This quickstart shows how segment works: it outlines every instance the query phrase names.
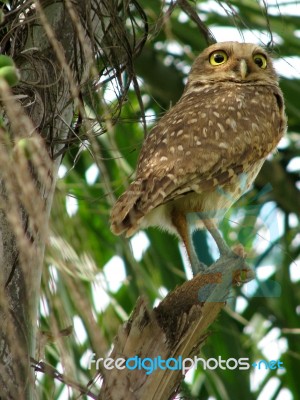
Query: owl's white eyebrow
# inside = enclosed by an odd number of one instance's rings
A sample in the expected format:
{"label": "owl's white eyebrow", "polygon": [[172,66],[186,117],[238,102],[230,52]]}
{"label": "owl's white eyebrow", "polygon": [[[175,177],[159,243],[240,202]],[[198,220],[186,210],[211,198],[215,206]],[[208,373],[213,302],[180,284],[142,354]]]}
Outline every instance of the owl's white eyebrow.
{"label": "owl's white eyebrow", "polygon": [[269,58],[268,54],[265,52],[260,48],[257,48],[253,50],[252,55],[260,54],[261,55],[266,56],[264,57]]}

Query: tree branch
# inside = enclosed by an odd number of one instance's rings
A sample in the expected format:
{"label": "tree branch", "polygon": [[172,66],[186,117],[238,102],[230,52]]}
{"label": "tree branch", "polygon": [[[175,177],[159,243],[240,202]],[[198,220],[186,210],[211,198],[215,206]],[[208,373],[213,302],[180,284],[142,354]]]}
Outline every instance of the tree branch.
{"label": "tree branch", "polygon": [[[196,275],[192,280],[186,282],[167,295],[165,299],[151,312],[144,299],[140,298],[129,320],[119,331],[110,357],[114,359],[121,358],[128,359],[137,356],[141,359],[149,358],[153,360],[160,356],[163,361],[171,358],[177,360],[194,357],[199,351],[209,334],[207,330],[214,321],[225,304],[231,287],[251,280],[254,276],[253,272],[245,262],[244,258],[237,256],[227,256],[221,258],[209,268],[206,273]],[[137,368],[133,370],[113,368],[115,369],[101,371],[105,382],[98,399],[109,400],[127,399],[160,400],[173,399],[178,392],[180,384],[184,376],[183,372],[180,368],[175,370],[167,369],[157,369],[149,374],[146,369]]]}

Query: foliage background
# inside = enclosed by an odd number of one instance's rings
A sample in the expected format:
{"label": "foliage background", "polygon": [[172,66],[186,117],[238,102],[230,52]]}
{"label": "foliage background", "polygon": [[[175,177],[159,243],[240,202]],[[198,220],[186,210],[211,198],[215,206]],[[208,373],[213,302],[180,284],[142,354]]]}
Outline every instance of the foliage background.
{"label": "foliage background", "polygon": [[[148,32],[146,44],[136,57],[132,54],[131,70],[111,69],[105,56],[105,45],[98,54],[97,65],[102,77],[96,86],[83,90],[85,103],[99,147],[96,153],[83,133],[80,146],[70,146],[63,160],[51,215],[51,232],[46,254],[40,306],[38,358],[44,360],[73,380],[85,385],[92,380],[91,389],[99,388],[100,380],[95,378],[96,371],[87,369],[88,356],[95,351],[99,357],[109,353],[117,328],[128,318],[138,297],[144,295],[153,306],[169,291],[187,279],[184,256],[176,239],[153,228],[129,241],[112,235],[109,229],[109,214],[112,203],[130,182],[144,135],[146,119],[148,132],[154,122],[180,97],[190,65],[206,44],[204,35],[188,13],[189,8],[182,9],[184,2],[177,4],[160,0],[132,2],[130,15],[119,6],[116,21],[128,34],[130,50],[145,38],[145,23],[147,18]],[[254,41],[270,47],[285,75],[281,77],[281,86],[284,92],[289,120],[289,129],[276,154],[269,159],[252,190],[243,197],[226,216],[221,228],[228,244],[242,243],[249,253],[249,258],[257,270],[258,281],[234,290],[228,305],[215,324],[201,356],[229,358],[249,357],[252,362],[262,359],[279,359],[284,362],[285,370],[236,371],[219,369],[208,371],[199,368],[188,376],[182,388],[181,397],[187,399],[300,399],[299,383],[300,347],[299,233],[300,189],[299,171],[300,95],[300,4],[296,1],[213,1],[188,2],[197,11],[203,23],[220,40],[229,34],[238,40]],[[37,374],[37,399],[62,399],[75,398],[76,392],[46,374]],[[216,253],[206,235],[200,232],[195,239],[203,257],[207,261]],[[125,43],[118,43],[120,60],[126,52]],[[78,119],[75,114],[73,130],[77,133]],[[107,35],[107,49],[111,45]]]}

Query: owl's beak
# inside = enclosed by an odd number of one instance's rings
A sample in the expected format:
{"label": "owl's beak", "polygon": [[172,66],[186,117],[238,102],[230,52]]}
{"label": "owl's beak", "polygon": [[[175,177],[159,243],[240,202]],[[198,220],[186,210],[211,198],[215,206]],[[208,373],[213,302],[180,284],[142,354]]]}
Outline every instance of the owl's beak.
{"label": "owl's beak", "polygon": [[246,63],[245,59],[241,59],[240,62],[240,72],[242,79],[245,79],[247,75],[248,71],[247,63]]}

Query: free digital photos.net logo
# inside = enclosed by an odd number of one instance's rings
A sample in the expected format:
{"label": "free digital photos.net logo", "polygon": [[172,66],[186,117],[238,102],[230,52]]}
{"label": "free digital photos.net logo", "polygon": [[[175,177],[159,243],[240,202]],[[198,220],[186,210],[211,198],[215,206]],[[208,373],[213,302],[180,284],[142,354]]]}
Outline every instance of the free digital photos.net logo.
{"label": "free digital photos.net logo", "polygon": [[200,366],[203,370],[214,370],[218,368],[225,370],[247,370],[251,368],[276,370],[277,369],[284,369],[283,362],[279,360],[273,360],[269,361],[265,360],[259,360],[250,364],[249,358],[244,358],[234,359],[236,358],[223,359],[222,357],[205,359],[200,357],[188,358],[181,357],[164,359],[160,356],[153,358],[141,358],[137,355],[128,359],[122,358],[112,359],[114,358],[100,358],[96,359],[96,354],[92,353],[88,362],[88,369],[95,367],[96,370],[103,368],[107,370],[111,370],[115,368],[119,370],[127,369],[132,371],[137,370],[142,370],[146,371],[146,375],[150,375],[157,370],[181,370],[184,376],[191,368]]}

